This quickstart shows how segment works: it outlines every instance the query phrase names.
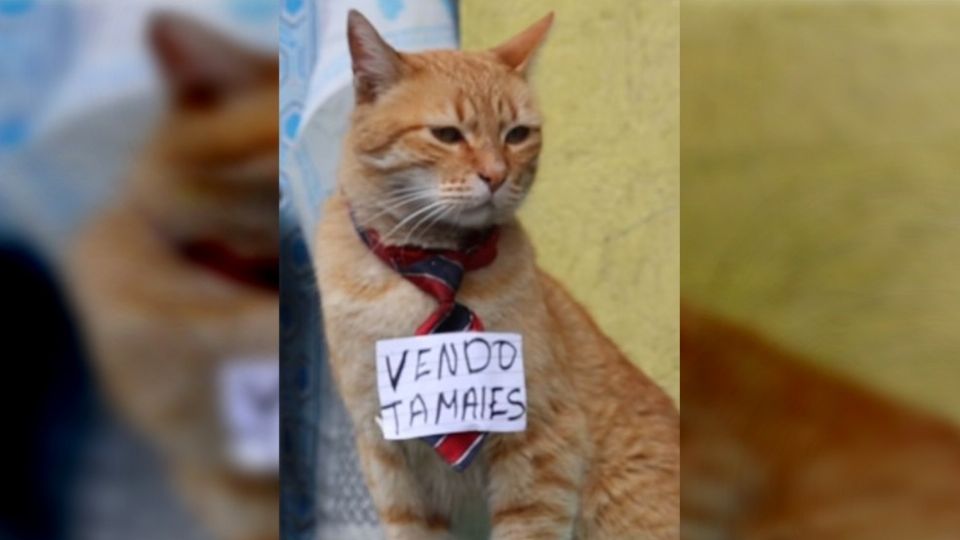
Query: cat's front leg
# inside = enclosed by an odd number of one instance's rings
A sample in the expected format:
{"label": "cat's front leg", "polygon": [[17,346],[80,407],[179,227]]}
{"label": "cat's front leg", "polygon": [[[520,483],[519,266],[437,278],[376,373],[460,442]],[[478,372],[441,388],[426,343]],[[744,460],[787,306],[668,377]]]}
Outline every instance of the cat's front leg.
{"label": "cat's front leg", "polygon": [[374,503],[377,508],[382,529],[387,540],[451,540],[449,517],[438,513],[427,497],[424,488],[411,468],[402,443],[386,441],[377,434],[361,435],[357,438],[361,464]]}
{"label": "cat's front leg", "polygon": [[581,450],[582,446],[572,441],[565,441],[556,430],[533,426],[525,433],[494,436],[488,449],[489,477],[488,495],[493,529],[492,540],[568,540],[572,538],[578,511],[580,487],[583,480],[584,460]]}

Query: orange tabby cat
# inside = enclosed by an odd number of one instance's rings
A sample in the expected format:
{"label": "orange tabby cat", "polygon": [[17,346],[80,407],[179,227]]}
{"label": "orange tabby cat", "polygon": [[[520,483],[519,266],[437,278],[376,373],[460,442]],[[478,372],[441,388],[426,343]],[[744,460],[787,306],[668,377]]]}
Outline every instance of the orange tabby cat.
{"label": "orange tabby cat", "polygon": [[[392,50],[360,14],[352,11],[347,24],[355,78],[356,106],[342,156],[338,193],[329,200],[316,235],[317,270],[332,368],[354,423],[362,467],[388,539],[448,539],[452,515],[467,504],[484,503],[490,514],[494,540],[579,539],[610,540],[678,538],[679,496],[678,415],[669,397],[632,365],[567,292],[535,265],[533,247],[514,214],[534,180],[541,143],[542,120],[527,80],[527,67],[553,20],[548,16],[505,44],[486,52],[435,51],[409,55]],[[375,341],[410,335],[437,308],[434,300],[377,258],[359,237],[354,225],[379,232],[383,244],[411,244],[428,248],[460,249],[468,238],[495,225],[499,226],[498,257],[487,267],[466,273],[456,299],[478,314],[489,331],[519,332],[523,340],[528,399],[528,427],[524,433],[489,434],[476,460],[462,473],[455,472],[423,441],[386,442],[376,421],[380,410],[376,386]]]}
{"label": "orange tabby cat", "polygon": [[200,24],[173,15],[154,18],[149,29],[151,46],[168,87],[170,105],[118,200],[79,235],[71,257],[72,282],[90,336],[99,377],[112,405],[159,449],[189,503],[219,539],[262,539],[278,537],[278,483],[276,477],[243,474],[227,465],[226,441],[217,400],[218,369],[224,361],[254,357],[276,358],[278,346],[278,89],[276,57],[244,49]]}
{"label": "orange tabby cat", "polygon": [[770,344],[750,332],[685,306],[681,320],[682,387],[685,399],[682,420],[682,535],[685,540],[734,539],[943,540],[960,538],[960,430],[944,422],[889,401],[812,368],[809,363]]}

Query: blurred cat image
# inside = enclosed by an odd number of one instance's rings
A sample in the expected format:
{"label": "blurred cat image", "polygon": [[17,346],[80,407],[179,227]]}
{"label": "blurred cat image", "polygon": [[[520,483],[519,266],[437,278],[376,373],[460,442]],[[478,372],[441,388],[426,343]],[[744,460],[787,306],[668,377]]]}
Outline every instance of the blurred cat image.
{"label": "blurred cat image", "polygon": [[685,540],[742,539],[903,539],[932,540],[960,538],[960,430],[948,423],[885,398],[815,368],[807,360],[783,350],[746,329],[686,305],[681,316],[682,385],[685,399],[681,420],[682,468],[681,492],[682,536]]}
{"label": "blurred cat image", "polygon": [[69,276],[87,332],[97,375],[109,405],[157,449],[187,506],[216,538],[235,540],[278,538],[278,481],[276,471],[246,467],[232,455],[218,390],[225,365],[252,360],[276,362],[278,346],[278,67],[276,54],[252,50],[195,21],[175,14],[153,16],[148,27],[148,43],[165,85],[168,106],[117,199],[79,234],[71,250]]}

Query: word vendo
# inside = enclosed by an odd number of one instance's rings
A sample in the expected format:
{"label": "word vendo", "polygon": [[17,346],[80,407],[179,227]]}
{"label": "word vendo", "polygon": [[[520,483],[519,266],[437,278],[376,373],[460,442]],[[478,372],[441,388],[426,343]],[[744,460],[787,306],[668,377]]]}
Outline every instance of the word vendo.
{"label": "word vendo", "polygon": [[378,386],[381,409],[381,425],[386,439],[397,440],[468,431],[512,432],[525,430],[527,407],[523,360],[522,338],[519,334],[484,332],[456,332],[377,341],[376,349]]}

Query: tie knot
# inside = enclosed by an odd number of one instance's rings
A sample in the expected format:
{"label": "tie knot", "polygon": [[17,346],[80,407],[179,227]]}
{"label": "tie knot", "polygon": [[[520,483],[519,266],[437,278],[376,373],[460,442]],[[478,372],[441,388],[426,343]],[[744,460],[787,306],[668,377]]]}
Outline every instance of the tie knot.
{"label": "tie knot", "polygon": [[375,255],[409,281],[442,304],[452,303],[460,286],[465,272],[482,268],[492,263],[497,255],[497,242],[499,238],[499,229],[493,228],[474,237],[465,249],[457,250],[430,249],[417,246],[388,246],[381,243],[379,235],[376,230],[357,227],[357,232],[364,243]]}

